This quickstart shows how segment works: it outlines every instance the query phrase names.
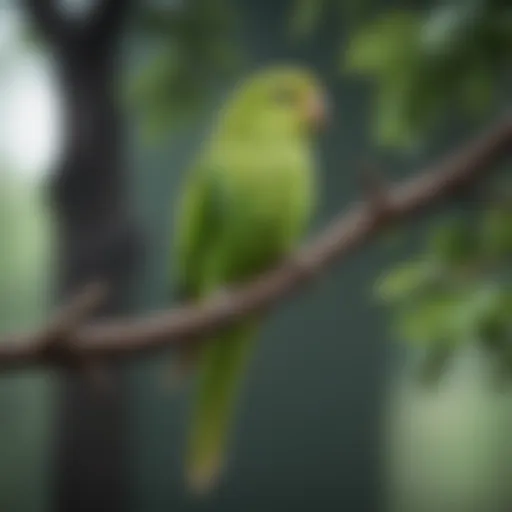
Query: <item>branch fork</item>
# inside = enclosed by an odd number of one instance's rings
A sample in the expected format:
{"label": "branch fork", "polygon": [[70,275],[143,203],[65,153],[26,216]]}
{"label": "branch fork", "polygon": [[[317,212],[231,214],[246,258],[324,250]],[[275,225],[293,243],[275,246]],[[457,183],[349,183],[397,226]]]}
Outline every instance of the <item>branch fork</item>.
{"label": "branch fork", "polygon": [[97,310],[103,304],[107,297],[107,287],[102,283],[98,281],[87,285],[78,293],[71,298],[55,315],[46,328],[42,331],[39,349],[41,359],[52,359],[58,364],[65,366],[80,366],[80,361],[82,357],[79,346],[75,342],[75,333]]}

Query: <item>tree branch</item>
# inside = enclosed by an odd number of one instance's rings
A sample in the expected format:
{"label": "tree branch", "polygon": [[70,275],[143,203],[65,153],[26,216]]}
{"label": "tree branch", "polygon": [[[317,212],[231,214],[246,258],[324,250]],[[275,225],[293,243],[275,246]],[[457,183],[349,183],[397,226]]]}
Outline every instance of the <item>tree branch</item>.
{"label": "tree branch", "polygon": [[[490,167],[501,159],[512,155],[512,117],[508,116],[488,131],[449,156],[443,161],[427,169],[403,183],[380,190],[378,195],[370,193],[369,198],[354,206],[338,219],[333,221],[317,239],[299,251],[283,264],[259,277],[239,290],[234,290],[223,297],[210,299],[201,304],[180,306],[168,311],[154,313],[140,318],[101,320],[76,326],[66,345],[72,348],[74,356],[97,360],[110,360],[130,357],[199,339],[246,317],[268,310],[281,300],[290,295],[330,266],[373,239],[380,231],[394,223],[404,221],[444,200],[451,198],[486,175]],[[7,369],[37,364],[68,365],[68,359],[57,357],[54,352],[45,349],[48,340],[47,331],[7,337],[0,342],[0,368]],[[379,205],[374,204],[377,196]]]}
{"label": "tree branch", "polygon": [[101,282],[96,282],[88,285],[78,294],[70,299],[57,313],[46,328],[41,332],[40,349],[45,357],[52,359],[59,360],[64,364],[74,364],[79,360],[78,362],[83,362],[82,353],[75,357],[73,339],[76,329],[96,311],[102,304],[106,297],[106,288]]}

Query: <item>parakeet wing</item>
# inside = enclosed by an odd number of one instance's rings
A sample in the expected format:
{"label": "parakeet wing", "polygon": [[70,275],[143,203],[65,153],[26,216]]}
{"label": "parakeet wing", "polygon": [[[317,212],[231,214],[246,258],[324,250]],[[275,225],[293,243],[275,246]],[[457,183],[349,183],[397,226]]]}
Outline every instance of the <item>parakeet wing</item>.
{"label": "parakeet wing", "polygon": [[[181,239],[181,269],[186,268],[185,281],[196,297],[251,278],[275,263],[291,249],[304,228],[310,211],[309,207],[311,187],[308,179],[293,179],[310,175],[281,149],[274,157],[258,158],[249,151],[242,154],[236,147],[232,153],[242,156],[229,157],[229,150],[223,150],[225,164],[207,168],[208,175],[197,181],[197,175],[190,182],[183,205],[184,220],[179,228],[188,230],[188,238]],[[182,364],[192,363],[198,371],[197,394],[192,413],[190,434],[187,455],[187,478],[193,487],[201,489],[213,484],[222,468],[241,378],[250,354],[259,319],[253,318],[248,321],[220,333],[215,339],[181,354]],[[305,160],[303,165],[308,166],[310,161]]]}
{"label": "parakeet wing", "polygon": [[203,291],[203,277],[215,238],[219,233],[222,223],[223,208],[221,192],[216,179],[216,173],[205,164],[195,167],[189,174],[178,212],[176,229],[177,287],[178,296],[182,299],[196,299]]}

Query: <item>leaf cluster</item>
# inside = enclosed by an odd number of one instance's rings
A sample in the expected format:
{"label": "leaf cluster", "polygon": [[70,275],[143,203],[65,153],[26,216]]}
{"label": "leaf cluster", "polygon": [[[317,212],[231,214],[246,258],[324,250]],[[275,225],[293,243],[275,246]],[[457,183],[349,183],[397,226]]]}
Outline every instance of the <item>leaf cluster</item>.
{"label": "leaf cluster", "polygon": [[488,207],[474,218],[466,215],[446,220],[431,228],[423,251],[420,255],[389,270],[377,283],[377,293],[380,299],[389,306],[393,314],[396,335],[410,343],[426,346],[436,345],[453,347],[468,341],[483,341],[494,345],[512,341],[512,276],[510,272],[510,264],[512,260],[512,208],[510,204],[496,203]]}
{"label": "leaf cluster", "polygon": [[368,79],[375,85],[373,126],[376,140],[382,145],[393,147],[413,146],[456,112],[475,120],[486,113],[500,97],[504,76],[511,70],[512,56],[512,4],[498,0],[453,0],[439,3],[426,12],[400,9],[386,12],[355,31],[343,53],[342,66],[344,70]]}
{"label": "leaf cluster", "polygon": [[233,21],[233,11],[228,0],[184,0],[180,2],[174,2],[172,6],[142,5],[140,13],[136,16],[138,28],[149,42],[151,50],[146,62],[129,84],[128,100],[142,116],[145,135],[150,139],[159,138],[165,130],[179,122],[183,122],[197,111],[212,92],[218,80],[231,72],[239,59],[232,41]]}

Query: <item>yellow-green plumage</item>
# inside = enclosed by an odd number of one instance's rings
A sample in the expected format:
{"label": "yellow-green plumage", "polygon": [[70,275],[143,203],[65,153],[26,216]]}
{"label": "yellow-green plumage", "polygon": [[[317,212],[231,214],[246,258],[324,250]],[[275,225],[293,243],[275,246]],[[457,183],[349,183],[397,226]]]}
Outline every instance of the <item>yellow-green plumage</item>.
{"label": "yellow-green plumage", "polygon": [[[293,67],[276,67],[259,72],[240,86],[222,112],[216,128],[197,164],[189,174],[180,206],[177,229],[178,276],[180,289],[191,299],[200,299],[251,279],[283,258],[293,249],[300,238],[310,217],[314,194],[313,160],[311,146],[313,117],[320,100],[320,89],[313,76],[305,70]],[[214,484],[222,469],[242,375],[247,366],[259,319],[250,319],[221,333],[213,340],[207,340],[196,351],[181,354],[198,371],[197,392],[193,406],[187,450],[186,479],[191,488],[204,489]]]}

